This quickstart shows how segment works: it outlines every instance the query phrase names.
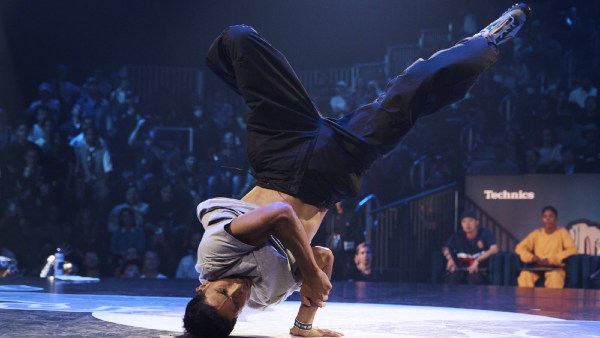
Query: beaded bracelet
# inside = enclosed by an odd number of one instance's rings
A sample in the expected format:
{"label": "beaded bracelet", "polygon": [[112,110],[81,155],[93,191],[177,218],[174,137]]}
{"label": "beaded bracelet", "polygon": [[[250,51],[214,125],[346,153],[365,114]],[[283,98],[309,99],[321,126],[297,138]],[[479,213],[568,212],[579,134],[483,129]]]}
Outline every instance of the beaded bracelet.
{"label": "beaded bracelet", "polygon": [[312,324],[308,324],[298,321],[298,319],[295,319],[294,326],[295,326],[302,330],[306,330],[307,331],[312,329]]}

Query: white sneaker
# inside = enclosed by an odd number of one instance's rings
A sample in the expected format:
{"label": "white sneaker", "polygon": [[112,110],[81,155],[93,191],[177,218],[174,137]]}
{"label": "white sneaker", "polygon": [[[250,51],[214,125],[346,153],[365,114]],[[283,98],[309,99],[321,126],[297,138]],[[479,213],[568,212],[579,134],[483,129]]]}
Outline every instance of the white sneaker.
{"label": "white sneaker", "polygon": [[504,12],[500,17],[478,33],[490,42],[499,45],[511,40],[524,25],[531,15],[531,10],[528,5],[522,3],[514,5]]}

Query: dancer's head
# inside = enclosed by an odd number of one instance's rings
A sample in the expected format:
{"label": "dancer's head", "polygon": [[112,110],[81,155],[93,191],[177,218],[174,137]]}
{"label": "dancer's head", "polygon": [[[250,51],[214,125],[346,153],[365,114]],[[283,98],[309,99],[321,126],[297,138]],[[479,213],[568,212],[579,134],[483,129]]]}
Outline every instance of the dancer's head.
{"label": "dancer's head", "polygon": [[236,323],[238,317],[250,296],[251,282],[248,278],[227,278],[213,281],[206,282],[197,288],[198,293],[187,305],[183,321],[185,330],[189,334],[196,336],[221,337],[227,337],[233,329]]}

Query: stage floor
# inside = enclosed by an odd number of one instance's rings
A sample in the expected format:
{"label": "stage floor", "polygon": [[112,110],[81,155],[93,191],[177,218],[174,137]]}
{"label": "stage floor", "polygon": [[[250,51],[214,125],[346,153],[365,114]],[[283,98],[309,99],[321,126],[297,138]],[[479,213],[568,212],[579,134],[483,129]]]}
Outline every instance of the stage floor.
{"label": "stage floor", "polygon": [[[490,286],[452,286],[436,284],[415,284],[334,282],[334,287],[326,308],[320,309],[315,320],[315,325],[342,332],[347,337],[526,337],[600,337],[600,290],[563,289],[559,290]],[[98,282],[80,283],[33,278],[0,278],[0,337],[182,337],[181,318],[186,304],[198,283],[193,280],[152,280],[104,279]],[[299,305],[298,299],[296,294],[287,301],[264,312],[245,311],[240,317],[232,337],[289,337],[288,331]]]}

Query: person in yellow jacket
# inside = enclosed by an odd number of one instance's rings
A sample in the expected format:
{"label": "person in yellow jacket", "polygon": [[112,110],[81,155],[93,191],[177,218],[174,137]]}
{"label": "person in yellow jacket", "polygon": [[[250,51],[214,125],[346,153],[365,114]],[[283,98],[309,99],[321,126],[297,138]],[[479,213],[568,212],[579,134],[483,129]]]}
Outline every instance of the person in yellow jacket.
{"label": "person in yellow jacket", "polygon": [[518,286],[523,287],[534,287],[537,280],[544,274],[546,288],[563,288],[565,280],[564,260],[569,256],[577,254],[577,248],[566,229],[557,227],[558,214],[557,210],[551,206],[547,206],[542,209],[542,219],[543,227],[537,229],[532,232],[516,246],[515,251],[520,257],[522,262],[535,268],[522,270],[518,278]]}

